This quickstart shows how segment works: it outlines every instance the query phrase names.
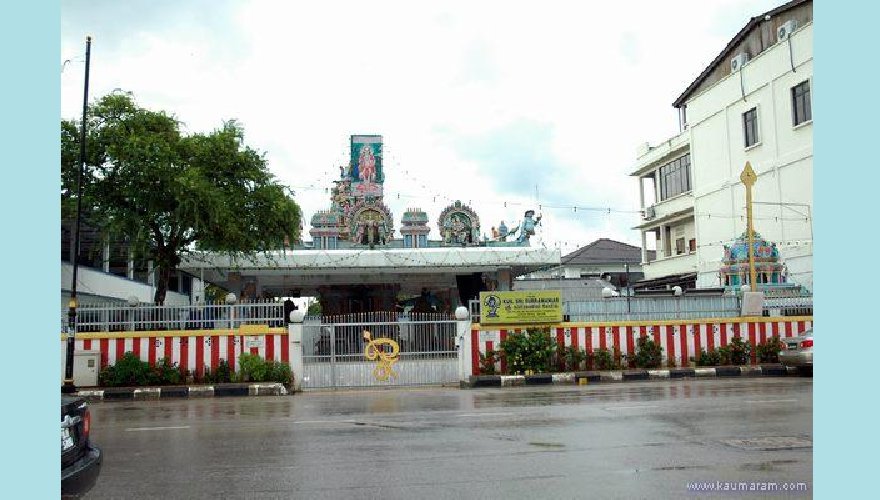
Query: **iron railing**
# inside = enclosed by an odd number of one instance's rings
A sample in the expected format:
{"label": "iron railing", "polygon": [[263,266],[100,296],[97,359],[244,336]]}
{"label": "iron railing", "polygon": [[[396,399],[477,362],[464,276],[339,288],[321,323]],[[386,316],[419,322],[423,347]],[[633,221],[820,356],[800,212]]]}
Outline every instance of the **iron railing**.
{"label": "iron railing", "polygon": [[221,302],[198,305],[163,305],[139,304],[130,306],[117,303],[107,304],[91,304],[78,307],[77,332],[92,332],[223,329],[237,328],[244,324],[263,324],[271,326],[284,326],[284,306],[282,302],[267,300],[265,301],[243,302],[230,305]]}

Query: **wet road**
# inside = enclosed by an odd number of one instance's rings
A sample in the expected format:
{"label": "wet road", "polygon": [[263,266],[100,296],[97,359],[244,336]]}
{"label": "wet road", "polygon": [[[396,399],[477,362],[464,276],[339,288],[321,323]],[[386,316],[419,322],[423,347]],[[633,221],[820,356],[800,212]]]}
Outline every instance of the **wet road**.
{"label": "wet road", "polygon": [[687,489],[688,482],[805,482],[812,490],[812,378],[758,378],[746,379],[680,380],[582,386],[474,390],[418,389],[309,393],[288,397],[226,398],[92,404],[93,438],[106,453],[100,479],[86,498],[455,498],[695,498]]}

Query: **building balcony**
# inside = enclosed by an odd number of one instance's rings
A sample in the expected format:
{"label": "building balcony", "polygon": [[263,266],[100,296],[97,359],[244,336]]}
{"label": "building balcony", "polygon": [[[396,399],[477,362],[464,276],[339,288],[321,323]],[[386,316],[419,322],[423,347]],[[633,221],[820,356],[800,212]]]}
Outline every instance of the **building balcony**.
{"label": "building balcony", "polygon": [[642,268],[646,280],[659,278],[661,277],[698,271],[697,270],[697,257],[695,253],[687,253],[663,258],[662,254],[658,254],[658,259],[642,265]]}

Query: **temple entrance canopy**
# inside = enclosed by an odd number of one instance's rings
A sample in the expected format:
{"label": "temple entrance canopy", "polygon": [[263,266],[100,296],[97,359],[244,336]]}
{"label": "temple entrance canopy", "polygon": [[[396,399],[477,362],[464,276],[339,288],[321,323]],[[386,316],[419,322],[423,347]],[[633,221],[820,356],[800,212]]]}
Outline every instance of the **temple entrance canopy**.
{"label": "temple entrance canopy", "polygon": [[222,254],[198,253],[187,256],[179,267],[184,271],[246,298],[301,296],[319,297],[324,313],[341,314],[352,312],[388,311],[408,298],[429,296],[435,310],[449,312],[487,289],[509,290],[514,277],[561,263],[559,249],[532,248],[529,240],[541,218],[530,209],[518,225],[520,232],[515,238],[481,235],[480,218],[472,208],[458,201],[445,208],[437,219],[439,240],[430,240],[429,216],[419,208],[410,208],[402,215],[399,238],[395,238],[393,214],[383,201],[384,170],[381,136],[352,135],[350,139],[350,163],[340,168],[340,176],[333,184],[329,209],[316,212],[311,218],[310,241],[248,259],[234,259]]}

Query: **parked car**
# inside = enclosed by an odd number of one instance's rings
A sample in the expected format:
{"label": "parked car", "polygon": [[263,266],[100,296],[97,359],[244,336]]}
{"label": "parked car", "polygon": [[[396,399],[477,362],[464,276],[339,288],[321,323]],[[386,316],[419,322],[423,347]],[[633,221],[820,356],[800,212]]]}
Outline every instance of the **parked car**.
{"label": "parked car", "polygon": [[75,495],[80,495],[91,489],[97,479],[103,458],[102,451],[91,443],[90,436],[91,415],[87,403],[81,398],[62,395],[61,404],[61,492],[62,496]]}
{"label": "parked car", "polygon": [[796,367],[801,371],[812,373],[813,361],[813,329],[811,328],[804,332],[799,336],[784,338],[781,340],[785,347],[779,354],[779,360],[783,365]]}

